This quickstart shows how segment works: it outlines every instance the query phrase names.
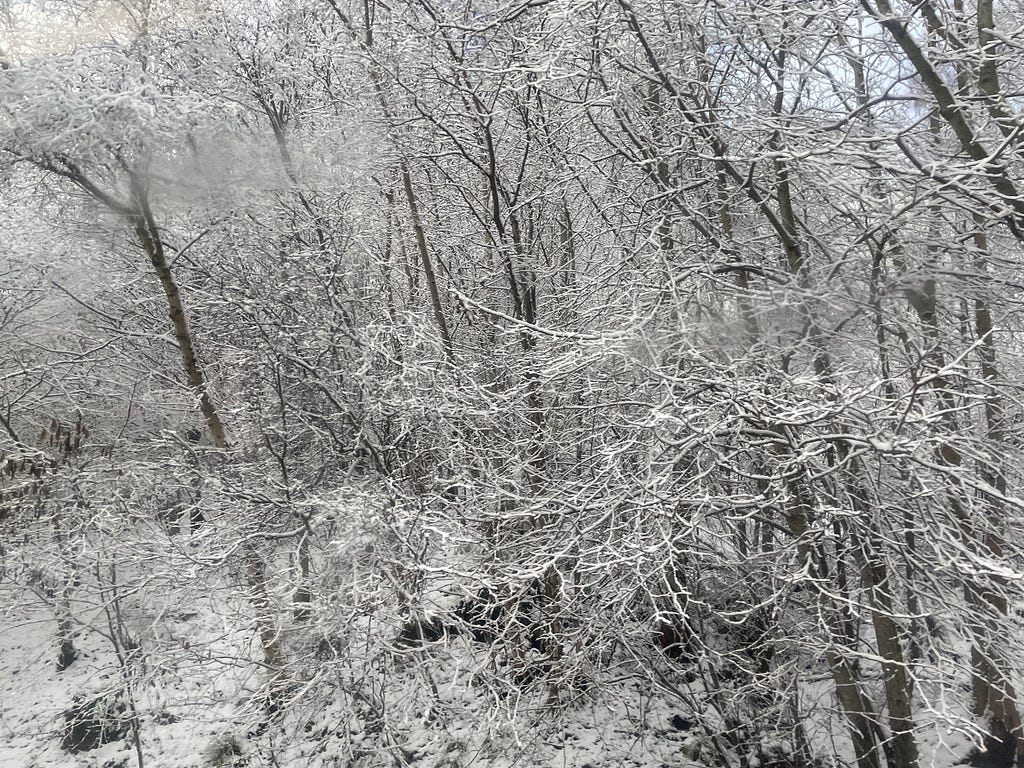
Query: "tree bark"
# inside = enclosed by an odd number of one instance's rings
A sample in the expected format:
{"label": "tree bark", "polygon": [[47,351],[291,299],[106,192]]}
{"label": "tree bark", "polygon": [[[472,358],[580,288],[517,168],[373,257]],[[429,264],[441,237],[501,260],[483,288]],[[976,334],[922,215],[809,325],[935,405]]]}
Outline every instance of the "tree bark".
{"label": "tree bark", "polygon": [[453,361],[453,353],[452,342],[447,323],[445,318],[436,276],[430,256],[418,205],[412,184],[411,175],[407,164],[403,159],[400,164],[400,171],[403,187],[408,203],[417,247],[430,297],[434,317],[446,356],[449,361]]}
{"label": "tree bark", "polygon": [[179,288],[167,262],[162,240],[149,207],[145,193],[133,175],[137,212],[129,218],[135,233],[144,249],[159,280],[165,296],[175,339],[179,349],[184,370],[189,387],[197,399],[209,433],[215,447],[223,449],[228,447],[226,433],[217,409],[209,394],[204,375],[196,354],[190,329]]}

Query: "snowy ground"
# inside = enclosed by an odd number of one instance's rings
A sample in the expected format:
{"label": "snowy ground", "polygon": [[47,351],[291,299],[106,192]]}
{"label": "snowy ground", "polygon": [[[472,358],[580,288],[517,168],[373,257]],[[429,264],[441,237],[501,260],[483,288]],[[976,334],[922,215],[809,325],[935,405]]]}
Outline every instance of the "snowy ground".
{"label": "snowy ground", "polygon": [[[460,661],[459,639],[431,654],[431,665],[415,664],[415,651],[407,668],[408,679],[392,679],[376,690],[398,714],[374,726],[364,713],[327,700],[330,682],[316,677],[291,692],[292,702],[278,722],[261,732],[255,725],[260,717],[253,703],[261,678],[251,627],[224,617],[239,616],[208,592],[184,589],[177,599],[168,599],[157,613],[137,604],[128,619],[147,649],[147,666],[138,676],[136,692],[141,721],[144,768],[201,768],[214,765],[357,768],[406,764],[418,768],[459,768],[478,765],[499,768],[682,768],[692,764],[697,735],[672,723],[685,710],[647,683],[626,677],[555,712],[542,706],[542,700],[510,702],[515,717],[489,711],[486,695],[472,685],[473,667]],[[138,764],[130,738],[72,755],[60,748],[63,714],[77,693],[91,695],[117,688],[122,680],[110,642],[101,635],[103,613],[80,609],[76,642],[81,656],[67,671],[56,671],[55,616],[43,602],[6,582],[0,585],[0,605],[5,606],[0,631],[0,768],[127,768]],[[923,767],[950,768],[970,750],[970,737],[943,723],[954,715],[966,716],[959,701],[935,698],[938,688],[923,685],[919,690],[928,699],[919,711]],[[821,722],[807,724],[823,751],[849,752],[841,730]],[[829,684],[820,677],[803,692],[805,701],[824,696],[825,709],[831,707]]]}
{"label": "snowy ground", "polygon": [[[0,601],[6,606],[0,631],[0,768],[82,767],[113,768],[137,764],[134,747],[124,739],[72,755],[60,748],[64,712],[77,695],[92,696],[120,688],[121,677],[111,643],[87,625],[98,626],[99,616],[84,611],[74,639],[80,655],[68,670],[56,671],[55,618],[47,606],[29,596],[14,594],[9,585],[0,585]],[[154,768],[190,768],[209,764],[204,753],[232,725],[231,716],[246,685],[244,667],[231,655],[230,644],[222,638],[221,659],[216,658],[206,643],[203,659],[181,646],[175,655],[167,653],[170,637],[186,627],[196,630],[204,619],[195,611],[175,616],[164,616],[161,625],[166,642],[152,655],[136,686],[136,697],[141,717],[145,765]],[[225,637],[222,627],[207,626],[208,635]]]}
{"label": "snowy ground", "polygon": [[[401,753],[414,764],[424,766],[488,765],[497,766],[642,766],[681,765],[681,751],[687,735],[669,725],[673,712],[660,703],[633,698],[595,703],[558,722],[539,716],[518,732],[496,723],[491,733],[472,729],[466,721],[394,723],[395,731],[404,735]],[[57,672],[53,617],[45,606],[14,603],[9,588],[1,594],[10,607],[0,635],[0,767],[5,768],[116,768],[137,765],[132,746],[126,739],[75,755],[60,749],[62,712],[70,705],[74,692],[97,693],[118,684],[118,671],[106,639],[82,629],[76,638],[81,657],[67,671]],[[248,763],[263,763],[268,746],[276,746],[283,765],[348,764],[339,758],[326,763],[317,753],[314,737],[305,744],[271,744],[273,737],[245,738],[244,714],[247,682],[240,666],[225,665],[220,678],[201,680],[197,671],[188,679],[172,670],[155,674],[160,685],[144,685],[138,694],[143,715],[143,756],[149,768],[190,768],[216,764],[215,746],[221,736],[235,735],[248,753]],[[331,713],[305,711],[300,700],[293,713],[309,715],[311,736],[330,723]],[[388,754],[373,755],[370,748],[358,764],[390,762]],[[445,700],[458,691],[442,690]],[[243,763],[241,756],[224,761]]]}

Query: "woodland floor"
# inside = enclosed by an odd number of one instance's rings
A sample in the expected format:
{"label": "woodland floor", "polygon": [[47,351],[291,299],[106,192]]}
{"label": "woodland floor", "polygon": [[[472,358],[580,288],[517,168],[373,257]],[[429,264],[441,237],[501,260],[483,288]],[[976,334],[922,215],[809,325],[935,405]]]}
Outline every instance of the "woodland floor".
{"label": "woodland floor", "polygon": [[[201,768],[212,765],[360,767],[394,765],[398,753],[414,768],[459,768],[478,765],[500,768],[611,768],[615,766],[662,768],[709,764],[688,758],[695,736],[672,721],[681,710],[634,680],[622,680],[614,691],[584,700],[556,715],[518,715],[518,725],[491,722],[483,729],[474,720],[482,711],[456,676],[439,684],[443,697],[456,703],[444,723],[402,723],[402,748],[391,753],[352,752],[351,744],[358,734],[337,739],[330,704],[298,701],[280,724],[257,733],[252,702],[257,683],[252,664],[243,662],[251,649],[245,631],[229,625],[209,599],[192,603],[192,609],[164,608],[149,628],[151,646],[160,647],[137,690],[145,768]],[[132,768],[138,764],[133,745],[126,737],[92,750],[71,754],[61,749],[62,715],[77,694],[91,695],[117,685],[119,675],[109,642],[89,626],[80,626],[76,635],[80,656],[68,670],[57,672],[53,614],[36,598],[15,592],[9,583],[0,585],[0,604],[5,606],[0,625],[0,768]],[[952,767],[968,753],[971,744],[965,735],[932,725],[922,732],[923,767]],[[818,725],[813,732],[823,750],[844,752],[843,738]],[[931,717],[924,707],[920,722],[943,720],[942,711]],[[100,615],[79,617],[99,628]],[[317,735],[331,730],[330,744]],[[237,745],[238,755],[218,745]],[[825,688],[805,694],[829,695]],[[931,701],[933,710],[948,703]]]}

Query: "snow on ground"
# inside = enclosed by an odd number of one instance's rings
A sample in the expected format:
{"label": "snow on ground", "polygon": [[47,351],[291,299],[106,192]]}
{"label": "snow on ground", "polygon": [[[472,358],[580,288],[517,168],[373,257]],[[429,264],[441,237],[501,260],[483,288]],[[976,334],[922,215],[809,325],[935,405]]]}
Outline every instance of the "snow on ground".
{"label": "snow on ground", "polygon": [[[387,723],[388,739],[366,733],[365,722],[300,695],[285,716],[285,722],[310,735],[306,740],[289,742],[270,732],[251,738],[252,713],[246,702],[258,685],[253,665],[238,663],[244,632],[225,633],[223,620],[207,607],[197,606],[197,610],[163,616],[162,631],[165,637],[191,636],[199,640],[199,651],[182,648],[175,659],[165,648],[154,654],[138,688],[144,758],[147,768],[195,768],[215,764],[215,746],[237,739],[249,765],[271,765],[302,766],[383,765],[400,755],[421,768],[472,766],[566,768],[632,766],[639,768],[687,765],[681,754],[689,735],[672,727],[670,720],[677,711],[661,700],[644,696],[634,683],[556,715],[521,700],[519,718],[485,718],[483,696],[464,687],[469,683],[458,674],[438,688],[444,707],[408,716],[404,721]],[[118,666],[108,640],[82,626],[75,635],[80,657],[67,671],[56,671],[55,620],[48,606],[5,585],[0,586],[0,597],[6,607],[0,638],[0,768],[117,768],[137,765],[133,748],[126,739],[73,755],[60,749],[62,714],[77,693],[96,694],[119,686]],[[414,674],[408,682],[398,682],[391,693],[421,696],[425,687]],[[352,752],[352,744],[364,744],[364,750]],[[225,763],[244,761],[228,754]],[[219,660],[215,639],[221,643]]]}
{"label": "snow on ground", "polygon": [[[80,657],[65,671],[57,671],[56,621],[50,609],[33,596],[16,595],[9,584],[0,585],[0,602],[5,606],[0,631],[0,768],[116,768],[136,765],[135,749],[124,739],[72,755],[60,748],[64,711],[71,705],[76,694],[90,696],[121,689],[121,676],[111,642],[83,624],[77,627],[75,641]],[[203,753],[221,734],[230,731],[249,665],[238,663],[238,633],[224,637],[223,622],[213,620],[207,612],[207,637],[221,636],[220,647],[210,641],[201,645],[197,653],[180,647],[174,655],[156,646],[138,677],[136,696],[142,722],[143,755],[148,768],[192,768],[209,764]],[[173,627],[190,627],[194,636],[202,624],[200,611],[190,611],[180,620],[166,616],[161,627],[173,635]],[[99,617],[85,612],[79,618],[90,624]],[[143,643],[154,638],[142,636]]]}
{"label": "snow on ground", "polygon": [[[620,674],[557,710],[545,706],[544,690],[504,700],[505,712],[477,681],[479,651],[463,637],[394,655],[376,653],[319,663],[306,646],[311,627],[286,626],[283,637],[291,654],[308,653],[286,710],[270,728],[259,730],[260,711],[256,699],[264,680],[247,607],[226,582],[210,577],[124,598],[125,622],[146,649],[146,666],[137,673],[136,694],[142,725],[142,748],[145,768],[204,768],[215,764],[289,768],[373,768],[404,763],[417,768],[620,768],[686,768],[703,736],[673,724],[673,717],[691,715],[681,703],[623,667]],[[133,745],[126,739],[73,755],[60,748],[64,712],[78,694],[92,695],[120,688],[122,679],[111,643],[101,635],[106,617],[97,605],[76,605],[78,659],[68,670],[57,672],[56,622],[52,611],[41,599],[4,580],[0,592],[0,768],[129,768],[137,765]],[[950,768],[969,753],[971,738],[955,722],[970,722],[964,696],[946,686],[924,682],[917,689],[923,703],[917,715],[924,768]],[[824,753],[849,754],[849,743],[835,714],[830,681],[819,669],[801,688],[802,707],[834,713],[806,723],[809,737]],[[351,693],[360,684],[369,703],[387,702],[386,715],[380,720]]]}

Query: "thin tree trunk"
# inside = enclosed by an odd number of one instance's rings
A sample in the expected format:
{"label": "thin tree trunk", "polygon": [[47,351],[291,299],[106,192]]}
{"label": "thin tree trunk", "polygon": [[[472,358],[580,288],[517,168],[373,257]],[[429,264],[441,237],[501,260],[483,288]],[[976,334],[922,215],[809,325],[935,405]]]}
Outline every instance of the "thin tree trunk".
{"label": "thin tree trunk", "polygon": [[280,709],[285,660],[279,634],[274,617],[273,607],[267,587],[266,566],[255,547],[250,544],[246,546],[246,561],[247,579],[252,591],[252,602],[256,612],[256,625],[269,682],[268,710],[273,714]]}
{"label": "thin tree trunk", "polygon": [[76,579],[75,566],[70,554],[65,533],[61,530],[59,513],[55,513],[53,518],[54,538],[57,544],[62,567],[58,587],[52,590],[52,597],[57,620],[57,634],[59,645],[57,670],[62,671],[70,667],[79,656],[74,643],[74,619],[72,609],[72,598]]}
{"label": "thin tree trunk", "polygon": [[[1014,689],[1005,672],[1009,663],[999,646],[999,627],[988,627],[988,642],[979,655],[985,659],[979,665],[988,672],[975,687],[975,714],[990,713],[994,735],[1000,726],[1016,738],[1018,755],[1024,755],[1024,740],[1021,728],[1021,718]],[[974,303],[974,326],[979,345],[982,378],[988,390],[985,394],[985,432],[994,452],[999,451],[1006,438],[1003,401],[995,387],[999,376],[991,310],[985,297],[977,297]],[[1007,492],[1006,476],[997,453],[981,464],[982,477],[996,490],[996,495],[987,498],[988,520],[981,544],[986,555],[998,561],[1003,558],[1004,544],[1002,534],[1005,524],[1005,513],[1001,499]],[[1006,579],[993,575],[994,587],[982,591],[981,600],[1000,616],[1007,616]],[[988,239],[976,220],[975,245],[979,254],[988,254]],[[985,271],[987,266],[983,257],[976,260],[978,270]]]}
{"label": "thin tree trunk", "polygon": [[210,397],[204,375],[196,354],[180,291],[167,262],[162,240],[149,206],[144,187],[137,175],[132,173],[133,196],[137,207],[134,214],[129,217],[135,232],[149,259],[164,292],[175,339],[179,349],[188,385],[198,400],[200,409],[215,447],[225,449],[228,445],[225,429],[213,401]]}
{"label": "thin tree trunk", "polygon": [[891,739],[892,768],[912,768],[919,764],[919,751],[914,732],[915,726],[912,713],[912,685],[904,655],[899,626],[895,619],[895,604],[889,570],[881,558],[884,547],[881,534],[873,519],[866,498],[854,498],[854,506],[867,523],[867,539],[854,549],[859,551],[862,570],[868,587],[871,616],[881,663]]}
{"label": "thin tree trunk", "polygon": [[416,243],[429,293],[434,317],[447,359],[451,362],[454,357],[451,337],[445,317],[435,274],[430,256],[417,202],[412,185],[411,175],[407,164],[403,159],[400,164],[400,171],[403,186],[409,207]]}

